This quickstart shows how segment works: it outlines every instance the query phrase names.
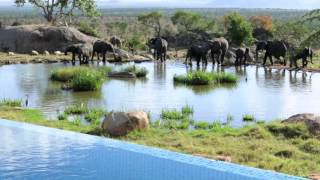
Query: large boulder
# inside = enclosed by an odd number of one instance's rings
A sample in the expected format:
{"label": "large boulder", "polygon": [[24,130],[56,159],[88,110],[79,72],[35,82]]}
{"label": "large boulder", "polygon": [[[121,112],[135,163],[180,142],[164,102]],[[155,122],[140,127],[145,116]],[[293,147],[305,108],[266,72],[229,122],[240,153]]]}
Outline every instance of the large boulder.
{"label": "large boulder", "polygon": [[8,26],[0,29],[0,51],[6,50],[18,53],[29,53],[33,50],[40,52],[47,51],[51,52],[58,51],[63,51],[65,47],[72,44],[81,43],[92,43],[97,39],[93,37],[88,36],[82,33],[76,29],[71,27],[59,27],[43,25],[23,25],[21,26]]}
{"label": "large boulder", "polygon": [[145,129],[149,127],[149,119],[147,113],[142,111],[135,111],[133,112],[127,112],[129,113],[121,112],[112,112],[107,115],[104,120],[102,124],[102,129],[106,132],[112,136],[121,136],[125,135],[134,130],[138,129],[140,130]]}
{"label": "large boulder", "polygon": [[317,116],[313,114],[309,113],[304,113],[306,114],[298,114],[294,115],[283,121],[281,122],[286,123],[305,123],[307,126],[310,132],[311,132],[315,134],[320,134],[320,116]]}

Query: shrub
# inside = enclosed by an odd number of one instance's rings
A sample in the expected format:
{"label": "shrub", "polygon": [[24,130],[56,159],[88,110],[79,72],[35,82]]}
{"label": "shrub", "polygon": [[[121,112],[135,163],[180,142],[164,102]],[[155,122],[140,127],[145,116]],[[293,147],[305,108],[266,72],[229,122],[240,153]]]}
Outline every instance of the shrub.
{"label": "shrub", "polygon": [[95,25],[87,23],[89,22],[83,21],[81,22],[80,22],[78,26],[78,30],[83,33],[90,36],[99,37],[99,35],[98,31],[95,27],[97,26]]}
{"label": "shrub", "polygon": [[22,100],[10,99],[4,99],[6,98],[0,100],[0,106],[16,107],[21,107],[22,105]]}

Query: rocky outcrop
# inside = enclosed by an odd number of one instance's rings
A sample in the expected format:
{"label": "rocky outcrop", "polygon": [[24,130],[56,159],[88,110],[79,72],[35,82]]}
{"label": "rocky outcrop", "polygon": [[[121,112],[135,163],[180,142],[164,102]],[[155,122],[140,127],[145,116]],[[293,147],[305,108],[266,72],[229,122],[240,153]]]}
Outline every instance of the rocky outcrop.
{"label": "rocky outcrop", "polygon": [[140,130],[145,129],[149,127],[149,119],[147,113],[142,111],[137,111],[133,112],[127,112],[129,113],[121,112],[110,112],[105,118],[102,124],[102,128],[104,131],[112,136],[121,136],[125,135],[134,130],[138,129]]}
{"label": "rocky outcrop", "polygon": [[313,114],[309,113],[304,113],[306,114],[299,114],[292,116],[287,119],[281,122],[284,123],[304,123],[306,124],[308,128],[311,133],[318,134],[320,135],[320,116],[317,116]]}
{"label": "rocky outcrop", "polygon": [[88,36],[82,33],[76,29],[71,27],[59,27],[43,25],[24,25],[20,26],[8,26],[0,29],[0,51],[6,50],[7,51],[11,51],[17,53],[24,53],[28,54],[33,50],[40,52],[47,51],[51,52],[58,51],[63,51],[65,47],[71,44],[80,43],[93,43],[96,39],[96,38]]}

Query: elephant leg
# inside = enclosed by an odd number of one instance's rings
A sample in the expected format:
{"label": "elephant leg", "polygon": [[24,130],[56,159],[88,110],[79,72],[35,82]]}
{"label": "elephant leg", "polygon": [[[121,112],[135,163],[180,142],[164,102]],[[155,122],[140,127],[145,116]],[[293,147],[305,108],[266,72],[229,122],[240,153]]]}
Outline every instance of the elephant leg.
{"label": "elephant leg", "polygon": [[223,64],[225,56],[225,52],[224,51],[221,53],[221,57],[219,58],[221,58],[220,63]]}
{"label": "elephant leg", "polygon": [[285,56],[283,58],[284,62],[284,66],[288,65],[287,64],[287,60]]}
{"label": "elephant leg", "polygon": [[93,63],[94,54],[95,56],[95,51],[92,52],[91,60]]}
{"label": "elephant leg", "polygon": [[264,57],[263,63],[263,67],[266,63],[266,61],[268,57],[267,52]]}
{"label": "elephant leg", "polygon": [[75,53],[72,53],[72,61],[74,64],[75,60]]}
{"label": "elephant leg", "polygon": [[164,51],[164,61],[166,61],[167,53],[167,51]]}
{"label": "elephant leg", "polygon": [[200,66],[200,57],[198,57],[196,58],[197,64],[197,66]]}
{"label": "elephant leg", "polygon": [[307,65],[307,59],[305,58],[302,59],[303,68],[305,68]]}
{"label": "elephant leg", "polygon": [[105,64],[106,60],[106,52],[103,52],[102,56],[103,54],[103,61]]}
{"label": "elephant leg", "polygon": [[271,55],[269,55],[269,60],[270,58],[271,65],[273,65],[273,59]]}

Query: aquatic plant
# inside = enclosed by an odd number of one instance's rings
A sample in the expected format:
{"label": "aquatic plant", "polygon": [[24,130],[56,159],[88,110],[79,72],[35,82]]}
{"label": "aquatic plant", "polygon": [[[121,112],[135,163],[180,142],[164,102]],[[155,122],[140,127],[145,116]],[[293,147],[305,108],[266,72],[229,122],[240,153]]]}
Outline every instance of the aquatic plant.
{"label": "aquatic plant", "polygon": [[136,76],[136,77],[140,78],[138,77],[146,77],[147,73],[148,75],[148,70],[144,67],[138,67],[134,65],[131,65],[127,67],[121,70],[121,71],[134,73]]}
{"label": "aquatic plant", "polygon": [[186,105],[182,107],[181,110],[182,114],[185,115],[190,115],[194,113],[194,111],[193,107],[189,106],[190,105]]}
{"label": "aquatic plant", "polygon": [[243,121],[248,121],[246,122],[253,121],[255,120],[254,116],[250,114],[247,114],[243,116]]}
{"label": "aquatic plant", "polygon": [[14,99],[9,99],[3,98],[5,99],[1,99],[0,102],[0,106],[16,107],[21,107],[22,105],[22,100]]}
{"label": "aquatic plant", "polygon": [[65,113],[61,113],[63,114],[59,114],[57,118],[59,118],[57,119],[61,121],[62,120],[68,120],[68,115]]}
{"label": "aquatic plant", "polygon": [[100,89],[102,85],[105,78],[105,76],[100,72],[96,70],[90,69],[83,69],[83,70],[75,72],[75,73],[71,81],[71,85],[74,91],[91,91]]}
{"label": "aquatic plant", "polygon": [[89,112],[89,110],[87,106],[87,105],[82,104],[79,104],[71,106],[65,108],[64,113],[67,115],[73,115],[77,114],[78,115],[85,114]]}
{"label": "aquatic plant", "polygon": [[175,109],[171,110],[162,110],[161,114],[161,118],[164,119],[169,119],[176,120],[183,119],[184,117],[184,115],[179,111]]}
{"label": "aquatic plant", "polygon": [[236,83],[238,79],[236,75],[222,72],[214,73],[207,72],[201,71],[195,71],[193,72],[189,72],[185,75],[175,75],[174,78],[174,82],[179,83],[181,83],[189,85],[204,85],[215,84],[232,83]]}

